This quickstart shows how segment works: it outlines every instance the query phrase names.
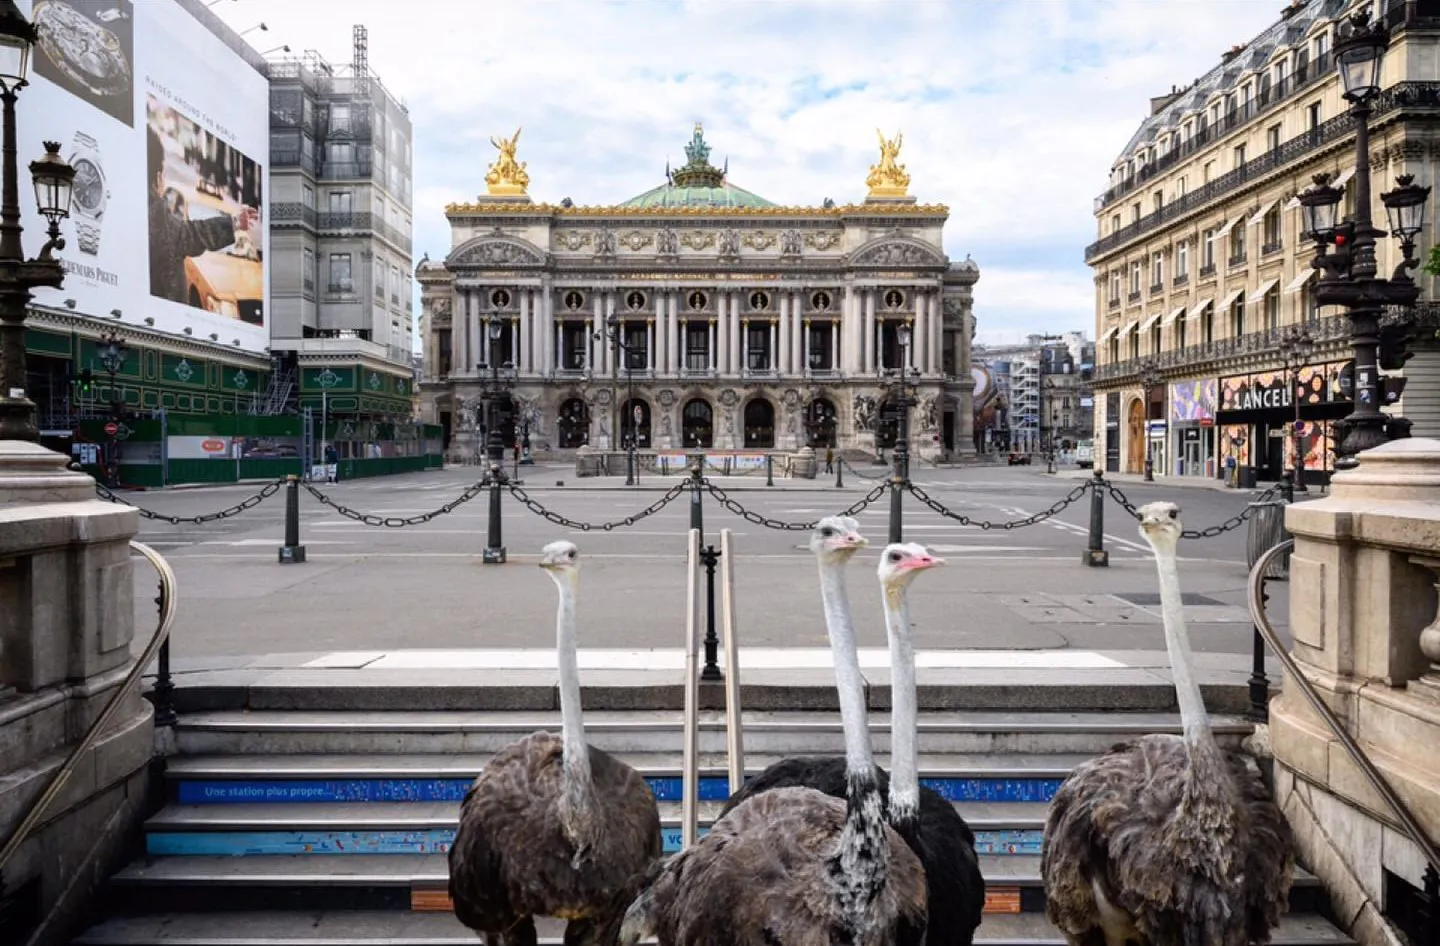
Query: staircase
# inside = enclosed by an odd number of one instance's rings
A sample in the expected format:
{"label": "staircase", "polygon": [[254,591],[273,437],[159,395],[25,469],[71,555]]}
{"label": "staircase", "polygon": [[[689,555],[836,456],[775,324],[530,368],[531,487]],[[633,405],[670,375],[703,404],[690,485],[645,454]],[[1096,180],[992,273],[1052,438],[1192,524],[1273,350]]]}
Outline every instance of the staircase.
{"label": "staircase", "polygon": [[[474,946],[478,939],[449,913],[446,856],[463,794],[492,753],[529,731],[559,729],[559,714],[546,711],[430,712],[325,709],[197,712],[183,715],[177,734],[179,754],[169,759],[165,805],[145,826],[145,855],[115,876],[102,909],[105,918],[73,942],[87,946]],[[1046,803],[1074,765],[1120,741],[1143,733],[1180,731],[1174,714],[1111,711],[1100,713],[924,712],[920,719],[921,776],[953,802],[975,831],[987,888],[987,914],[975,942],[989,946],[1063,946],[1064,939],[1045,919],[1039,857]],[[666,852],[679,849],[681,714],[662,710],[587,711],[586,737],[645,774],[660,803]],[[747,712],[744,734],[749,772],[789,755],[843,754],[842,732],[835,712]],[[1354,943],[1322,916],[1325,897],[1314,877],[1300,870],[1291,895],[1291,910],[1271,941],[1278,946]],[[702,831],[726,799],[723,716],[707,711],[700,731]],[[1252,727],[1237,717],[1217,716],[1214,721],[1221,743],[1237,747]],[[880,764],[888,764],[888,714],[870,714]],[[546,920],[538,925],[542,943],[560,943],[562,924]]]}
{"label": "staircase", "polygon": [[274,364],[268,389],[257,396],[252,404],[251,413],[255,415],[274,416],[293,412],[292,397],[295,393],[297,380],[297,369],[293,367],[286,367],[277,359]]}

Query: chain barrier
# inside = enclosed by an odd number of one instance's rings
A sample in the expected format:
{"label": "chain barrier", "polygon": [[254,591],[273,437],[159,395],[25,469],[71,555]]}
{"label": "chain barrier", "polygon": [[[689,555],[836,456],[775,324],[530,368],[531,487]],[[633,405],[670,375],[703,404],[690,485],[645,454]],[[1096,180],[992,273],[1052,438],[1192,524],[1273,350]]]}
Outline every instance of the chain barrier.
{"label": "chain barrier", "polygon": [[845,468],[853,475],[860,479],[879,482],[888,482],[892,475],[889,470],[877,476],[864,473],[842,457],[836,457],[837,461],[841,466]]}
{"label": "chain barrier", "polygon": [[1023,519],[998,523],[975,519],[950,510],[913,483],[907,482],[904,487],[922,503],[938,514],[956,521],[962,525],[979,527],[982,531],[997,530],[1009,530],[1033,525],[1051,518],[1081,499],[1090,490],[1090,484],[1084,483],[1071,490],[1069,494],[1044,511],[1034,514]]}
{"label": "chain barrier", "polygon": [[[786,531],[810,531],[817,526],[819,520],[803,523],[788,522],[767,517],[747,509],[737,501],[731,498],[725,490],[706,479],[702,479],[701,484],[726,510],[754,524],[770,529]],[[885,496],[889,484],[882,484],[872,489],[867,495],[836,515],[845,516],[854,516]]]}
{"label": "chain barrier", "polygon": [[524,489],[512,483],[505,484],[511,494],[530,511],[556,525],[583,532],[598,531],[610,532],[615,529],[632,526],[644,519],[659,512],[681,495],[691,483],[687,479],[671,487],[658,499],[640,512],[615,520],[599,523],[591,523],[572,519],[549,509],[530,497]]}
{"label": "chain barrier", "polygon": [[[1189,529],[1182,531],[1182,538],[1193,539],[1200,539],[1216,537],[1239,527],[1249,520],[1254,513],[1256,506],[1252,503],[1243,511],[1218,525],[1197,530]],[[1140,514],[1137,506],[1131,502],[1117,486],[1107,481],[1102,481],[1110,497],[1126,511],[1133,519],[1140,520]],[[1258,495],[1253,503],[1263,503],[1273,498],[1279,491],[1279,485],[1269,488]]]}
{"label": "chain barrier", "polygon": [[309,483],[301,484],[306,491],[321,503],[332,508],[342,516],[369,526],[399,528],[427,523],[438,517],[452,512],[481,493],[490,483],[488,476],[467,488],[459,497],[431,512],[409,517],[387,517],[355,511],[332,499]]}
{"label": "chain barrier", "polygon": [[97,492],[102,499],[136,509],[142,518],[164,522],[172,525],[193,524],[200,524],[232,517],[256,506],[280,490],[287,481],[282,478],[265,486],[257,493],[233,506],[218,512],[191,516],[179,516],[157,513],[138,506],[120,497],[98,482],[95,483]]}

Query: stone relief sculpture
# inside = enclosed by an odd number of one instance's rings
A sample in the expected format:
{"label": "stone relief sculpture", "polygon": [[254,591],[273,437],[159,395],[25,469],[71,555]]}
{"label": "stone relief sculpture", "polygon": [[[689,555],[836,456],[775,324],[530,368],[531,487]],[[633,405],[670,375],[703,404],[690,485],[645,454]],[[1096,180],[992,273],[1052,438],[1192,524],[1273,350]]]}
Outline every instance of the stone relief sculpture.
{"label": "stone relief sculpture", "polygon": [[926,431],[938,429],[937,414],[937,399],[933,396],[925,398],[919,405],[918,417],[921,423],[921,429]]}
{"label": "stone relief sculpture", "polygon": [[728,388],[721,392],[719,399],[723,405],[728,408],[732,408],[738,403],[739,397],[738,393],[732,388]]}
{"label": "stone relief sculpture", "polygon": [[663,389],[658,396],[658,400],[662,407],[668,408],[672,406],[677,400],[675,392],[670,389]]}
{"label": "stone relief sculpture", "polygon": [[463,251],[454,261],[457,265],[541,265],[545,261],[533,251],[515,243],[492,241],[479,244]]}
{"label": "stone relief sculpture", "polygon": [[724,428],[729,435],[734,436],[736,432],[735,419],[735,412],[734,407],[726,406],[724,410]]}
{"label": "stone relief sculpture", "polygon": [[721,256],[738,256],[740,249],[739,233],[735,230],[729,229],[719,233],[718,251]]}
{"label": "stone relief sculpture", "polygon": [[638,231],[632,231],[621,238],[620,242],[633,252],[637,252],[648,246],[652,243],[652,237]]}
{"label": "stone relief sculpture", "polygon": [[714,234],[707,231],[689,231],[680,237],[680,244],[697,251],[703,250],[714,244],[715,240]]}
{"label": "stone relief sculpture", "polygon": [[906,243],[885,243],[860,253],[853,261],[855,265],[933,265],[941,262],[940,257],[933,251],[918,245]]}
{"label": "stone relief sculpture", "polygon": [[666,411],[661,414],[661,432],[663,437],[671,437],[673,432],[672,421],[670,411]]}
{"label": "stone relief sculpture", "polygon": [[616,238],[614,233],[608,229],[602,229],[596,234],[595,241],[595,250],[596,254],[601,256],[612,255],[616,252]]}
{"label": "stone relief sculpture", "polygon": [[841,241],[839,232],[821,231],[805,235],[805,244],[822,252],[837,245]]}
{"label": "stone relief sculpture", "polygon": [[555,246],[574,252],[591,243],[591,235],[587,233],[569,231],[555,234],[554,238]]}
{"label": "stone relief sculpture", "polygon": [[796,256],[802,254],[802,247],[803,243],[801,235],[797,230],[791,229],[784,232],[780,237],[781,254],[787,256]]}
{"label": "stone relief sculpture", "polygon": [[678,252],[678,242],[676,232],[672,229],[667,228],[659,231],[656,237],[656,242],[657,250],[660,255],[676,255]]}
{"label": "stone relief sculpture", "polygon": [[515,134],[509,138],[490,139],[492,145],[497,148],[499,154],[495,162],[491,164],[485,177],[489,194],[500,196],[524,196],[529,180],[525,162],[517,162],[515,156],[517,143],[522,129],[518,128]]}
{"label": "stone relief sculpture", "polygon": [[857,395],[854,400],[854,422],[857,431],[869,431],[873,429],[877,407],[875,398],[868,395]]}
{"label": "stone relief sculpture", "polygon": [[758,251],[763,251],[775,243],[776,239],[773,235],[764,231],[752,231],[746,233],[743,238],[744,244]]}

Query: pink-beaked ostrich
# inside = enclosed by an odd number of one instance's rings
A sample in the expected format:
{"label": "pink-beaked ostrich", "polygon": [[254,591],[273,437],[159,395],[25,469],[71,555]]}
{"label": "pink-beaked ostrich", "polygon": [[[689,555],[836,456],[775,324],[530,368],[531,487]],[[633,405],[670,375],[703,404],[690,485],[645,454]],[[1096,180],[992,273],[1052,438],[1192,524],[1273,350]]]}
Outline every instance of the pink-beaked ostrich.
{"label": "pink-beaked ostrich", "polygon": [[1267,943],[1286,905],[1293,872],[1293,843],[1289,826],[1267,792],[1253,759],[1221,750],[1213,737],[1197,681],[1183,613],[1176,554],[1182,530],[1176,505],[1157,501],[1140,508],[1140,530],[1156,554],[1166,642],[1184,735],[1148,735],[1116,747],[1076,768],[1051,801],[1043,843],[1041,871],[1047,894],[1047,914],[1072,946],[1244,946]]}

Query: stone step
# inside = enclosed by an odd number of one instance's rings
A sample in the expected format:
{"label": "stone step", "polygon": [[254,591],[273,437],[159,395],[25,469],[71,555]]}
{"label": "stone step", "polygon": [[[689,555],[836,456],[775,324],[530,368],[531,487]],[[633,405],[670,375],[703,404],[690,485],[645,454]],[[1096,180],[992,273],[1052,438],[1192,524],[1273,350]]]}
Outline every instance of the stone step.
{"label": "stone step", "polygon": [[[181,753],[421,753],[492,752],[535,730],[560,731],[559,712],[529,711],[456,712],[218,711],[183,715],[176,733]],[[1165,713],[1022,713],[924,712],[917,725],[921,749],[933,753],[1097,753],[1122,740],[1149,733],[1180,733],[1178,714]],[[843,734],[837,713],[813,712],[748,712],[742,715],[746,751],[779,754],[843,754]],[[682,732],[682,716],[674,711],[586,712],[585,733],[590,744],[610,752],[674,751]],[[700,751],[725,752],[724,714],[708,710],[700,716]],[[1212,727],[1224,745],[1236,746],[1253,731],[1253,724],[1236,716],[1215,717]],[[869,718],[875,752],[889,751],[890,713],[874,711]]]}
{"label": "stone step", "polygon": [[[78,946],[475,946],[478,937],[447,913],[414,913],[363,911],[305,912],[268,911],[247,913],[159,913],[109,919],[91,928],[73,941]],[[1065,946],[1064,937],[1039,914],[988,915],[976,933],[975,946]],[[1293,913],[1283,917],[1271,940],[1272,946],[1351,946],[1355,941],[1316,914]],[[536,923],[540,944],[559,946],[563,932],[562,922],[544,918]]]}

